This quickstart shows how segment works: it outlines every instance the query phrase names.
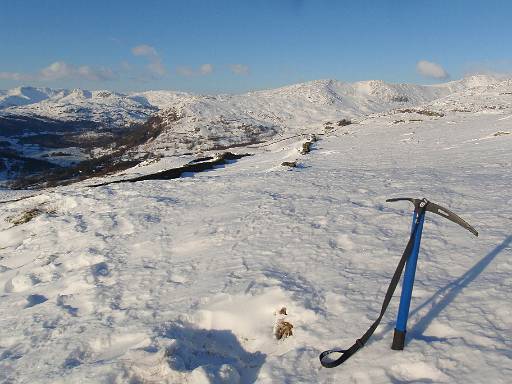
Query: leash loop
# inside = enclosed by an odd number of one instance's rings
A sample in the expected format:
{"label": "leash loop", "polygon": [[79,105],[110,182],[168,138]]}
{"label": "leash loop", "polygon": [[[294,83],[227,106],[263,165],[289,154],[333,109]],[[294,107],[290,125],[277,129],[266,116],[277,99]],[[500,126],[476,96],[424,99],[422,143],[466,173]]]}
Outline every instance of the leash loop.
{"label": "leash loop", "polygon": [[[387,290],[381,309],[379,316],[364,334],[359,338],[355,342],[348,350],[338,349],[332,349],[324,351],[319,355],[319,359],[322,366],[326,368],[333,368],[339,366],[347,360],[360,349],[363,348],[366,343],[370,338],[380,323],[386,311],[400,279],[405,265],[412,251],[419,224],[419,220],[416,220],[406,247],[398,264]],[[424,199],[415,203],[415,208],[418,219],[425,214],[429,203],[427,199]],[[341,353],[342,355],[338,358],[334,360],[328,360],[327,357],[334,353]]]}

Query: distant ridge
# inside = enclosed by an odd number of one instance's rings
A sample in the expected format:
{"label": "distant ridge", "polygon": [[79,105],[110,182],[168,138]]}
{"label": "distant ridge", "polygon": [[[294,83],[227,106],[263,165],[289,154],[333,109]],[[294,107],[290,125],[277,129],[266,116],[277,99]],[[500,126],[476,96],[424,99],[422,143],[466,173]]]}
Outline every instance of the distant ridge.
{"label": "distant ridge", "polygon": [[[107,90],[92,91],[80,89],[55,89],[44,87],[39,88],[27,86],[18,87],[8,90],[0,90],[0,111],[8,112],[13,114],[32,115],[68,120],[84,117],[99,121],[104,113],[117,112],[124,122],[145,120],[148,115],[182,101],[207,100],[215,99],[219,101],[237,99],[246,100],[251,97],[262,98],[283,97],[291,94],[304,95],[312,101],[337,103],[344,99],[354,98],[347,105],[353,110],[361,107],[364,114],[371,109],[380,110],[379,106],[372,107],[357,103],[355,99],[378,99],[377,102],[387,102],[406,97],[412,102],[423,102],[468,88],[491,85],[500,81],[497,77],[488,75],[476,75],[457,80],[435,85],[393,84],[378,80],[361,81],[350,83],[333,80],[318,80],[267,90],[249,92],[237,95],[199,95],[183,92],[164,90],[124,93]],[[82,108],[85,116],[79,116]]]}

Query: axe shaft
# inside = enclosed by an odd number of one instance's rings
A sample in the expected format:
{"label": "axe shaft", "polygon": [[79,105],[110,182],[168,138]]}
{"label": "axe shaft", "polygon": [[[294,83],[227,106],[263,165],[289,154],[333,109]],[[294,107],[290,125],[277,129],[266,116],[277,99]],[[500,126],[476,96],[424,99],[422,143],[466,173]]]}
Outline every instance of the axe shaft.
{"label": "axe shaft", "polygon": [[418,227],[414,241],[413,249],[407,261],[404,274],[402,289],[398,313],[392,346],[392,349],[397,350],[403,350],[404,346],[406,329],[412,295],[416,269],[420,246],[423,226],[425,215],[423,212],[418,219],[416,209],[413,215],[413,229],[417,219],[418,221]]}

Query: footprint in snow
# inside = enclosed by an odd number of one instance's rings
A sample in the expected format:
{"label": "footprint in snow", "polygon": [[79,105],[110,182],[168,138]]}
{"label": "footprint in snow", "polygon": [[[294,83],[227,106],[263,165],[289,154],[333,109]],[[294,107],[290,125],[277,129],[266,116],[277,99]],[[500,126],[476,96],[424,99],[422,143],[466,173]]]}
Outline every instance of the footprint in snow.
{"label": "footprint in snow", "polygon": [[27,297],[27,303],[25,306],[25,308],[29,308],[40,304],[45,302],[49,299],[43,295],[36,294],[32,294]]}
{"label": "footprint in snow", "polygon": [[106,262],[101,262],[91,266],[91,271],[94,277],[97,278],[105,277],[109,275],[110,273],[108,265]]}
{"label": "footprint in snow", "polygon": [[21,292],[25,291],[29,289],[40,282],[39,278],[37,276],[30,274],[18,274],[10,279],[5,283],[4,288],[5,292]]}

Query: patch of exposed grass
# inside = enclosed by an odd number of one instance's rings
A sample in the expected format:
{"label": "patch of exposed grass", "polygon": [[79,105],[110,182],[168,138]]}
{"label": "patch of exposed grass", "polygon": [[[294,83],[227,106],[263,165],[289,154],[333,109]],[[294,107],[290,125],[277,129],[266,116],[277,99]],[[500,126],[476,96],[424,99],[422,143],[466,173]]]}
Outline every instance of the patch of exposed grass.
{"label": "patch of exposed grass", "polygon": [[304,155],[309,153],[311,151],[311,147],[313,142],[311,141],[307,141],[302,144],[302,148],[300,152],[300,153]]}
{"label": "patch of exposed grass", "polygon": [[396,95],[398,96],[393,96],[391,99],[392,102],[408,102],[409,100],[409,98],[405,95]]}
{"label": "patch of exposed grass", "polygon": [[339,120],[337,123],[338,126],[344,126],[351,125],[352,123],[350,119],[344,119],[346,118]]}
{"label": "patch of exposed grass", "polygon": [[111,184],[129,182],[135,182],[147,180],[167,180],[179,178],[184,173],[196,173],[212,169],[216,166],[226,164],[231,161],[237,160],[247,156],[252,156],[249,154],[236,154],[229,152],[216,154],[211,160],[203,161],[194,160],[183,166],[145,175],[129,178],[118,180],[102,182],[102,183],[89,185],[92,187],[97,187]]}
{"label": "patch of exposed grass", "polygon": [[418,114],[423,115],[434,117],[442,117],[446,116],[442,113],[429,110],[409,109],[400,109],[396,111],[400,113],[414,113]]}
{"label": "patch of exposed grass", "polygon": [[286,338],[293,335],[293,326],[291,323],[281,319],[277,322],[274,333],[277,340],[282,340],[280,339]]}
{"label": "patch of exposed grass", "polygon": [[491,105],[489,106],[484,106],[484,109],[491,110],[502,110],[506,108],[503,106],[499,106]]}
{"label": "patch of exposed grass", "polygon": [[15,216],[11,216],[6,219],[6,221],[16,226],[19,225],[26,223],[30,221],[36,217],[44,213],[50,213],[54,214],[56,212],[53,210],[48,210],[39,208],[35,207],[37,208],[32,208],[24,211],[20,214]]}

